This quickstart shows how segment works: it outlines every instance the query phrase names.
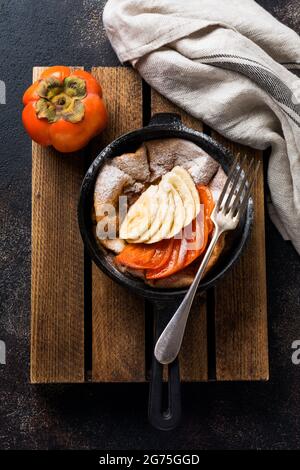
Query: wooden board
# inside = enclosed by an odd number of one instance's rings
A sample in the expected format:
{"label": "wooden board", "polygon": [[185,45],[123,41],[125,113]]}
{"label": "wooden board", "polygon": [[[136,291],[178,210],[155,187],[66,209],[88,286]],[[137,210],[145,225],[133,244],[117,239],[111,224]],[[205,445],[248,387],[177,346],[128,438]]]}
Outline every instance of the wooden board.
{"label": "wooden board", "polygon": [[[77,215],[77,202],[84,171],[82,154],[62,156],[51,148],[45,148],[33,143],[32,148],[32,270],[31,295],[31,382],[84,382],[84,263],[83,248],[78,228]],[[38,79],[44,68],[35,66],[33,73],[33,80]]]}
{"label": "wooden board", "polygon": [[[93,264],[92,271],[92,313],[93,335],[92,370],[92,380],[106,382],[132,381],[136,382],[145,380],[145,340],[144,333],[145,329],[144,302],[119,286],[106,276]],[[142,126],[142,82],[130,68],[117,68],[101,68],[93,69],[93,74],[102,85],[110,119],[107,129],[97,144],[97,148],[102,148],[121,134]]]}
{"label": "wooden board", "polygon": [[[31,380],[35,382],[81,382],[86,377],[95,382],[142,382],[147,380],[151,343],[148,336],[151,329],[151,311],[145,317],[145,303],[108,279],[95,265],[91,265],[91,276],[87,275],[88,262],[84,271],[83,249],[77,228],[76,211],[80,181],[83,175],[83,155],[72,156],[62,159],[52,149],[43,149],[34,143],[33,150],[32,276],[32,313]],[[266,285],[265,277],[264,216],[263,176],[262,169],[254,190],[256,218],[251,237],[244,254],[231,272],[218,285],[195,303],[188,325],[180,356],[181,376],[183,381],[230,380],[267,380],[268,374]],[[118,135],[143,125],[143,118],[157,112],[178,112],[185,124],[198,130],[203,130],[202,124],[144,85],[133,70],[121,67],[111,68],[100,67],[91,70],[95,77],[101,82],[110,117],[108,130],[87,149],[91,158]],[[213,136],[231,149],[233,153],[240,152],[260,158],[261,153],[230,143],[214,132]],[[84,272],[87,293],[91,292],[91,301],[85,298],[85,314],[83,303]],[[87,332],[84,346],[84,324]],[[41,69],[35,69],[36,78]]]}
{"label": "wooden board", "polygon": [[[265,380],[269,379],[268,354],[267,312],[266,271],[265,248],[264,213],[263,165],[261,163],[259,173],[252,191],[255,216],[249,241],[243,254],[231,271],[217,285],[215,289],[216,346],[216,380]],[[234,154],[246,155],[249,160],[253,158],[262,160],[262,153],[246,147],[230,143],[214,132],[213,136]]]}

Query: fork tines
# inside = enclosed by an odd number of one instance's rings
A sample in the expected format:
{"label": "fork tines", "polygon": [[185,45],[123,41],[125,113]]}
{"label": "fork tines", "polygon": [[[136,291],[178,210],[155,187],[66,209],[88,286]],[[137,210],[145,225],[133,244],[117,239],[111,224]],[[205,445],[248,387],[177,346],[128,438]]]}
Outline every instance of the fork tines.
{"label": "fork tines", "polygon": [[226,213],[230,212],[232,216],[237,216],[241,217],[246,209],[250,193],[260,165],[260,160],[255,165],[253,157],[247,166],[247,155],[241,161],[239,153],[235,159],[233,165],[232,165],[228,174],[227,179],[219,198],[216,207],[217,210]]}

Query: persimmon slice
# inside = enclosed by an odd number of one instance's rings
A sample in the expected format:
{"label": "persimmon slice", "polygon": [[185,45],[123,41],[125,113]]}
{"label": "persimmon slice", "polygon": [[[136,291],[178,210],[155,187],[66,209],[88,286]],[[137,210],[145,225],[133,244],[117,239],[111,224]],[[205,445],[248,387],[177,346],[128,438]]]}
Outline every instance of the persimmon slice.
{"label": "persimmon slice", "polygon": [[210,217],[214,208],[215,204],[212,193],[208,187],[204,185],[197,185],[197,189],[200,197],[200,203],[204,205],[205,213],[205,217],[207,222],[209,235],[213,230],[214,226],[214,225]]}
{"label": "persimmon slice", "polygon": [[131,268],[140,269],[156,268],[157,269],[166,264],[172,252],[173,243],[173,239],[168,240],[163,240],[159,242],[152,244],[128,244],[120,254],[116,256],[116,262],[123,265],[127,266]]}
{"label": "persimmon slice", "polygon": [[149,279],[161,279],[167,277],[176,272],[177,272],[177,265],[180,252],[181,244],[181,240],[179,239],[173,239],[173,246],[172,250],[171,255],[167,263],[162,266],[162,267],[154,269],[147,269],[146,274],[146,278]]}
{"label": "persimmon slice", "polygon": [[[193,236],[189,243],[196,245],[196,249],[187,249],[186,257],[184,263],[183,267],[187,267],[189,265],[194,261],[202,254],[203,254],[207,246],[209,236],[213,229],[214,225],[210,217],[214,207],[214,202],[212,194],[208,187],[203,185],[198,185],[197,188],[200,198],[200,202],[204,207],[204,213],[200,214],[193,220],[192,225]],[[198,238],[200,229],[204,230],[203,231],[202,243],[201,246],[197,246]]]}
{"label": "persimmon slice", "polygon": [[145,266],[147,266],[147,263],[151,262],[155,252],[155,248],[151,247],[151,245],[139,244],[128,244],[120,254],[116,256],[115,261],[118,263],[134,269],[145,269]]}
{"label": "persimmon slice", "polygon": [[173,250],[174,240],[173,238],[171,239],[166,239],[159,242],[155,243],[156,247],[156,250],[151,264],[150,266],[150,262],[147,267],[148,268],[154,268],[158,269],[165,265],[169,260]]}
{"label": "persimmon slice", "polygon": [[[184,259],[183,267],[187,267],[189,265],[202,254],[205,249],[207,245],[208,237],[208,226],[207,221],[204,214],[204,218],[202,216],[200,221],[198,217],[192,222],[193,228],[193,239],[188,240],[188,244],[186,252],[185,261]],[[203,232],[200,244],[198,238],[200,229],[204,231]]]}

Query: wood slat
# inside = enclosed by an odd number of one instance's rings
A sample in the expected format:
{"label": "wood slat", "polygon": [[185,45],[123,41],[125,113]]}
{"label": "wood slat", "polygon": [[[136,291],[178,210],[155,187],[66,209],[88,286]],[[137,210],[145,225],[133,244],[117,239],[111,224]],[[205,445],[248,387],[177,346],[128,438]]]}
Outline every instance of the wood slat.
{"label": "wood slat", "polygon": [[[81,154],[62,155],[50,148],[46,148],[33,143],[32,150],[32,270],[31,293],[31,383],[56,382],[84,382],[84,266],[83,247],[78,228],[77,217],[77,202],[83,174],[83,158]],[[44,68],[36,66],[33,71],[33,80],[38,79]]]}
{"label": "wood slat", "polygon": [[[139,382],[145,380],[145,327],[144,302],[119,286],[107,277],[93,264],[92,271],[92,305],[93,327],[93,354],[92,375],[93,381],[110,382]],[[92,72],[102,85],[104,98],[106,102],[109,114],[109,125],[97,145],[98,149],[104,146],[121,134],[142,126],[142,83],[137,74],[131,69],[120,67],[108,68],[94,68]]]}
{"label": "wood slat", "polygon": [[[207,336],[206,309],[205,296],[195,300],[184,338],[180,354],[180,365],[181,377],[183,381],[206,381],[208,376],[207,357]],[[152,89],[151,100],[151,110],[152,114],[160,112],[171,112],[180,114],[184,123],[188,126],[197,130],[202,131],[202,126],[201,122],[184,112],[174,105],[168,100]]]}
{"label": "wood slat", "polygon": [[[269,376],[268,353],[266,276],[265,247],[264,214],[263,164],[261,164],[258,176],[252,192],[254,200],[255,217],[249,241],[241,258],[233,268],[215,288],[216,341],[216,380],[267,380]],[[235,154],[247,155],[249,160],[253,157],[262,160],[261,152],[245,147],[231,143],[214,133],[213,137],[220,141]]]}

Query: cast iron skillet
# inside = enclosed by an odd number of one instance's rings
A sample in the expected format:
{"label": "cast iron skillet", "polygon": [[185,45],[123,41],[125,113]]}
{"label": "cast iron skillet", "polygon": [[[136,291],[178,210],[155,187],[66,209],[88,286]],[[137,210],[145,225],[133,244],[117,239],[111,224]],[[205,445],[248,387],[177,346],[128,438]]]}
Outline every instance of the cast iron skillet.
{"label": "cast iron skillet", "polygon": [[[123,135],[104,148],[91,165],[85,176],[82,184],[78,210],[79,225],[82,238],[90,256],[100,269],[115,281],[150,301],[153,305],[155,329],[154,342],[158,339],[165,326],[171,318],[187,289],[156,289],[146,285],[142,280],[127,276],[118,271],[108,260],[104,253],[98,246],[92,230],[91,211],[93,200],[94,184],[99,171],[106,161],[129,151],[134,151],[146,140],[169,138],[179,138],[191,141],[198,145],[221,164],[225,172],[227,172],[233,157],[218,143],[208,136],[186,127],[182,123],[179,115],[166,113],[161,113],[153,116],[148,126]],[[168,366],[168,392],[167,409],[163,411],[163,367],[155,358],[153,353],[149,399],[149,420],[154,427],[163,430],[170,430],[176,427],[180,421],[181,411],[180,380],[178,359]],[[239,257],[247,239],[253,217],[253,203],[250,198],[244,220],[240,222],[240,226],[233,244],[227,255],[221,258],[199,287],[199,293],[213,286],[227,271]]]}

